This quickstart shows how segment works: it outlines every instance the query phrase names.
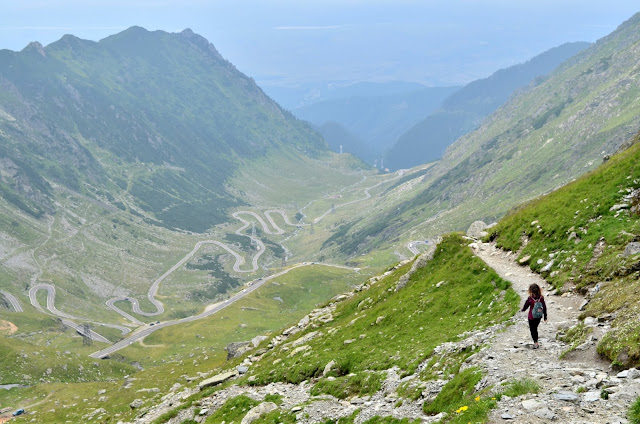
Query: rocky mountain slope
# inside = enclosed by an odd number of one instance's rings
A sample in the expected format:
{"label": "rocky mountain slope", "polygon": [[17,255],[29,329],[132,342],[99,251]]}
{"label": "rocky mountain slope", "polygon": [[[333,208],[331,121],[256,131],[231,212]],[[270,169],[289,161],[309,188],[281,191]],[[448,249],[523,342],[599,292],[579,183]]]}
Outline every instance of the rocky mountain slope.
{"label": "rocky mountain slope", "polygon": [[388,206],[386,212],[354,224],[349,230],[340,248],[345,252],[355,253],[370,250],[390,234],[402,233],[408,229],[424,238],[448,230],[465,228],[477,217],[491,223],[521,201],[547,192],[596,167],[605,155],[614,152],[640,129],[638,80],[640,49],[640,13],[620,26],[617,30],[565,63],[542,83],[516,96],[495,113],[479,128],[450,146],[441,161],[395,189],[399,193],[418,186],[415,196],[407,196]]}
{"label": "rocky mountain slope", "polygon": [[138,27],[134,27],[96,43],[68,35],[45,47],[33,42],[21,52],[0,51],[0,140],[3,196],[25,212],[37,217],[55,211],[51,184],[59,185],[126,210],[132,210],[170,228],[204,231],[212,225],[227,220],[226,208],[244,203],[242,197],[226,191],[225,182],[245,162],[262,158],[271,151],[287,150],[301,157],[323,153],[327,147],[319,135],[278,106],[249,78],[224,59],[207,40],[189,30],[180,33],[150,32]]}
{"label": "rocky mountain slope", "polygon": [[591,44],[584,42],[566,43],[542,53],[526,62],[496,72],[487,78],[473,81],[445,99],[441,107],[427,116],[400,136],[384,158],[390,169],[407,168],[439,159],[450,144],[460,137],[478,127],[484,119],[508,100],[514,93],[530,84],[537,85],[551,72],[566,60],[587,48]]}

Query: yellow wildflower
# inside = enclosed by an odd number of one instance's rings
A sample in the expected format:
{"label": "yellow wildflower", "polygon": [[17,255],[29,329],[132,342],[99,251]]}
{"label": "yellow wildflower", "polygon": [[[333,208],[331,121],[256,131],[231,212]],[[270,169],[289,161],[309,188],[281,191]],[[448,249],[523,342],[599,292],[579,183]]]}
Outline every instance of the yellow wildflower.
{"label": "yellow wildflower", "polygon": [[480,401],[480,397],[478,395],[475,399],[476,402],[479,402]]}

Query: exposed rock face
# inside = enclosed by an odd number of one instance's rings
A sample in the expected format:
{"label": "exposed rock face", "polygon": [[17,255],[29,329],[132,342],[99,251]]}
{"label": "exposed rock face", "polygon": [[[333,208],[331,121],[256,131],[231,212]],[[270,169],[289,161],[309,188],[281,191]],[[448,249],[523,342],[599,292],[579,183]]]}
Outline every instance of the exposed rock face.
{"label": "exposed rock face", "polygon": [[233,342],[228,344],[225,348],[227,352],[227,360],[240,356],[244,353],[251,349],[251,342]]}

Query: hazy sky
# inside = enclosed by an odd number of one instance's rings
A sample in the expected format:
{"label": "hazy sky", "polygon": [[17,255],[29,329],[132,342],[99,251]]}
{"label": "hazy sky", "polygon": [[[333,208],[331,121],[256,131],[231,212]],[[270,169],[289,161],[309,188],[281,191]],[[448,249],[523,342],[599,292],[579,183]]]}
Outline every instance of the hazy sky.
{"label": "hazy sky", "polygon": [[393,80],[416,81],[431,85],[461,84],[488,75],[496,70],[525,60],[547,49],[569,41],[594,41],[612,31],[621,23],[640,10],[637,0],[270,0],[17,0],[0,0],[0,47],[19,51],[31,41],[39,41],[46,46],[68,32],[85,39],[98,40],[134,25],[174,32],[189,27],[212,42],[222,54],[242,71],[264,85],[330,81],[378,81]]}

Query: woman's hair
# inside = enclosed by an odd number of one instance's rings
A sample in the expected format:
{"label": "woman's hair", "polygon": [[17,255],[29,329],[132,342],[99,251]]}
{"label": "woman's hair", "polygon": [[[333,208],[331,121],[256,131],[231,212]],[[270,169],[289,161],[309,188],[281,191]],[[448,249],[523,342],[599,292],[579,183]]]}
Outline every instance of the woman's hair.
{"label": "woman's hair", "polygon": [[528,292],[531,297],[538,298],[542,296],[541,290],[539,285],[535,283],[534,283],[529,286]]}

